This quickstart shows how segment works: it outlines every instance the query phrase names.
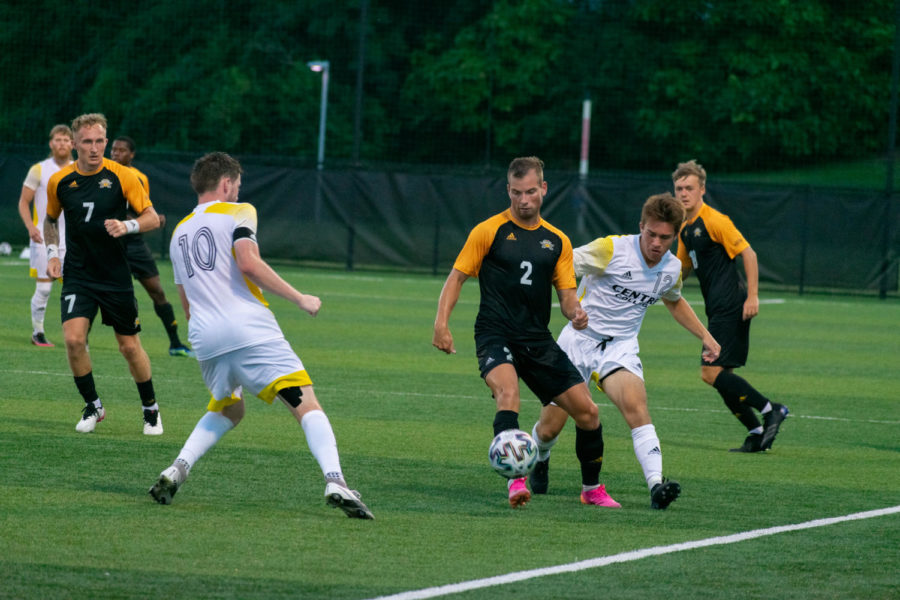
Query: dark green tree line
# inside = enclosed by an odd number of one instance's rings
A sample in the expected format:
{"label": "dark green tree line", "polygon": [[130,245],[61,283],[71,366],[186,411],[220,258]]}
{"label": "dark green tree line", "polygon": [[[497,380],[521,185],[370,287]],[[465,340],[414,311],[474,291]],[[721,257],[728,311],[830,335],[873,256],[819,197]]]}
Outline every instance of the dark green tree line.
{"label": "dark green tree line", "polygon": [[[354,116],[361,109],[361,158],[364,163],[504,164],[512,154],[538,153],[556,168],[574,168],[578,159],[582,99],[593,100],[592,163],[595,167],[669,168],[674,160],[695,157],[720,170],[803,163],[880,154],[886,143],[893,30],[893,0],[873,0],[852,4],[835,0],[788,1],[684,0],[676,5],[659,0],[448,0],[431,4],[408,0],[368,0],[367,21],[360,21],[361,0],[237,0],[122,4],[103,1],[86,6],[54,0],[31,2],[26,19],[11,2],[0,3],[0,144],[38,144],[51,126],[86,111],[103,111],[110,119],[112,134],[127,133],[138,140],[141,150],[197,153],[214,149],[312,162],[316,149],[321,78],[305,66],[310,59],[331,61],[326,162],[348,161],[354,149]],[[361,59],[364,71],[362,103],[357,103],[356,78]],[[365,56],[358,56],[360,33],[365,33]]]}

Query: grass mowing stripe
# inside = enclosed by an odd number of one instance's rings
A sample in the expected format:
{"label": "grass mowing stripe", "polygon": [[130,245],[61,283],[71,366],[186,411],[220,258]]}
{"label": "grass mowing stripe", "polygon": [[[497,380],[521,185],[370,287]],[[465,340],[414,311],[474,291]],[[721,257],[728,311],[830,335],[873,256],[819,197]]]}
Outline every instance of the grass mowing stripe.
{"label": "grass mowing stripe", "polygon": [[597,568],[612,564],[628,562],[661,555],[707,547],[737,543],[753,539],[807,529],[829,526],[849,521],[868,519],[900,513],[900,505],[896,506],[850,514],[837,517],[816,519],[802,523],[760,529],[699,540],[636,550],[560,565],[510,573],[487,578],[417,590],[386,596],[380,596],[371,600],[424,600],[463,592],[519,582],[536,578]]}

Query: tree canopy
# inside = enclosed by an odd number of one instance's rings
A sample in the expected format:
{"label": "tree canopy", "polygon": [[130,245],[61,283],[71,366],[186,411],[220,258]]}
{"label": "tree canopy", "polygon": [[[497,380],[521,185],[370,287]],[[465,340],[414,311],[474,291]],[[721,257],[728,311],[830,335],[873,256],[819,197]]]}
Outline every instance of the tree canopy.
{"label": "tree canopy", "polygon": [[[82,112],[104,112],[110,120],[110,135],[127,134],[138,140],[139,151],[197,153],[212,150],[312,162],[316,153],[321,77],[305,66],[310,59],[331,61],[326,164],[352,159],[356,141],[362,163],[506,164],[511,156],[536,153],[556,168],[574,168],[578,160],[583,98],[593,102],[591,163],[600,168],[670,168],[676,161],[695,157],[720,171],[817,162],[878,154],[886,147],[894,29],[892,0],[848,3],[836,0],[789,1],[684,0],[677,5],[659,0],[446,0],[430,3],[408,0],[202,0],[124,5],[105,1],[85,6],[58,0],[36,0],[26,14],[8,3],[0,3],[0,115],[0,144],[39,144],[54,123],[67,122]],[[363,65],[361,96],[357,94],[358,66]],[[361,138],[354,141],[358,109]]]}

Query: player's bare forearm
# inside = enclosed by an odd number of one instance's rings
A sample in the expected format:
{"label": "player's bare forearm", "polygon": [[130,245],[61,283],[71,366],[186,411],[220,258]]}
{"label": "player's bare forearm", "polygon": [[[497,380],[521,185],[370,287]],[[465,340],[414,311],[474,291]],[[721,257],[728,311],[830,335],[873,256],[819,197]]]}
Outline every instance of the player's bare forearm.
{"label": "player's bare forearm", "polygon": [[663,302],[674,318],[680,325],[703,342],[703,349],[702,356],[707,362],[711,362],[717,359],[721,349],[718,343],[703,325],[690,305],[685,298],[681,297],[678,301],[670,301],[663,298]]}
{"label": "player's bare forearm", "polygon": [[456,354],[452,335],[449,328],[449,318],[459,298],[462,286],[469,276],[456,269],[452,269],[442,289],[438,303],[438,308],[434,324],[433,337],[432,342],[433,346],[448,354]]}
{"label": "player's bare forearm", "polygon": [[242,274],[262,289],[290,301],[312,316],[316,316],[321,307],[321,301],[318,297],[301,293],[286,281],[270,266],[260,257],[257,244],[248,238],[236,241],[234,247],[237,265]]}
{"label": "player's bare forearm", "polygon": [[189,301],[184,290],[183,285],[179,284],[177,286],[180,300],[182,305],[186,320],[189,321],[190,319],[190,306]]}
{"label": "player's bare forearm", "polygon": [[758,315],[759,310],[758,287],[758,261],[756,253],[749,246],[741,252],[745,274],[747,281],[747,298],[743,307],[743,319],[748,320]]}
{"label": "player's bare forearm", "polygon": [[43,238],[41,233],[33,223],[30,207],[32,201],[34,197],[35,191],[25,186],[23,186],[18,205],[18,212],[29,234],[29,238],[36,243],[43,243]]}
{"label": "player's bare forearm", "polygon": [[48,216],[45,217],[44,224],[44,230],[43,235],[45,245],[59,245],[59,238],[58,219],[54,219]]}
{"label": "player's bare forearm", "polygon": [[118,238],[130,234],[141,233],[151,231],[159,227],[159,218],[155,211],[152,207],[147,207],[137,218],[124,221],[116,219],[108,219],[104,221],[104,226],[111,237]]}
{"label": "player's bare forearm", "polygon": [[575,288],[558,289],[557,293],[562,314],[570,321],[575,329],[583,330],[587,327],[589,318],[587,314],[583,309],[577,297]]}

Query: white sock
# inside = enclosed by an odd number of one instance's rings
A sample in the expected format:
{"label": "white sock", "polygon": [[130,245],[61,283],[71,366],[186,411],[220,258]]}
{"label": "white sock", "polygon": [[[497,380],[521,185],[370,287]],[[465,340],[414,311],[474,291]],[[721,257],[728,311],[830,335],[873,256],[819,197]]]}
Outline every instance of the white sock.
{"label": "white sock", "polygon": [[311,410],[302,417],[301,422],[309,448],[319,465],[326,480],[344,483],[336,441],[331,425],[325,413],[320,410]]}
{"label": "white sock", "polygon": [[199,459],[229,431],[234,427],[234,423],[220,412],[213,412],[209,411],[198,422],[180,452],[176,460],[182,462],[188,472]]}
{"label": "white sock", "polygon": [[536,422],[532,431],[532,436],[538,448],[538,461],[544,461],[549,459],[551,448],[558,442],[558,436],[546,442],[541,441],[537,434],[537,427],[538,423]]}
{"label": "white sock", "polygon": [[637,427],[631,430],[635,454],[642,468],[648,487],[652,489],[654,485],[662,482],[662,458],[659,441],[653,424],[646,425]]}
{"label": "white sock", "polygon": [[33,333],[40,333],[44,332],[44,318],[52,287],[52,282],[45,282],[37,281],[35,291],[31,299],[31,312],[33,328]]}

